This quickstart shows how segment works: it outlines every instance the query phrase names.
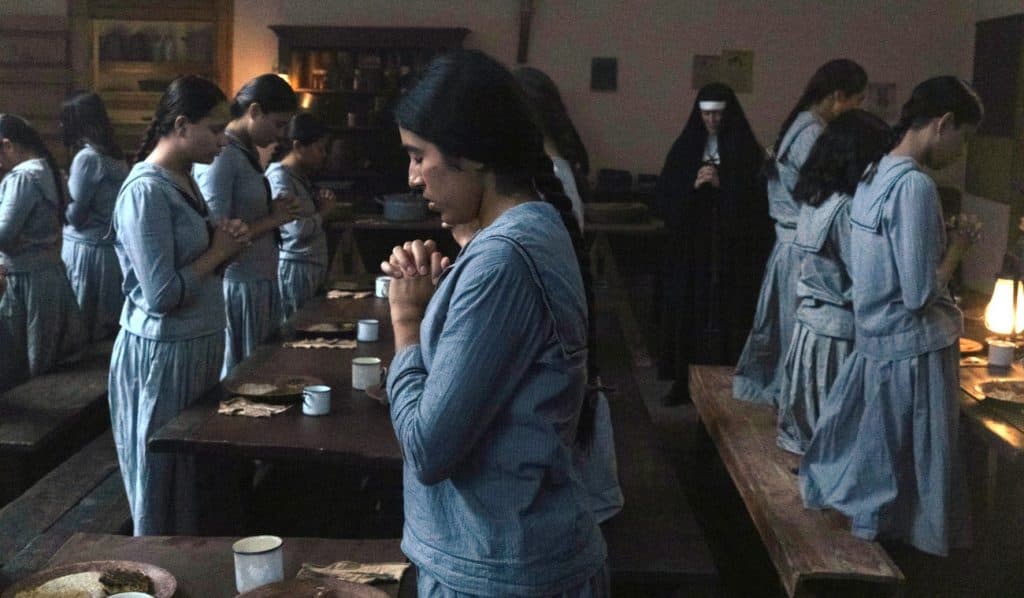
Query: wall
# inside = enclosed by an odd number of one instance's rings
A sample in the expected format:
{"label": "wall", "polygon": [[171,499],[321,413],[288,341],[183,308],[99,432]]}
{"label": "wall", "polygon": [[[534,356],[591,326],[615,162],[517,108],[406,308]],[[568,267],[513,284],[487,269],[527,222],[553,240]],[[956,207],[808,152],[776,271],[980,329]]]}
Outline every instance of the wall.
{"label": "wall", "polygon": [[[739,96],[762,143],[772,143],[779,125],[814,69],[829,58],[847,56],[863,64],[873,80],[895,82],[900,103],[915,82],[936,74],[951,73],[969,77],[973,47],[974,2],[956,2],[864,0],[856,3],[801,0],[770,3],[751,0],[682,3],[677,0],[648,0],[632,2],[594,1],[536,1],[529,50],[530,64],[548,72],[559,84],[567,105],[589,149],[594,167],[620,167],[636,172],[659,172],[666,152],[686,119],[695,92],[690,88],[690,65],[694,53],[715,53],[730,47],[755,51],[754,93]],[[465,26],[472,31],[466,45],[485,50],[511,65],[514,61],[518,24],[518,2],[511,0],[450,0],[446,3],[421,0],[378,0],[374,2],[295,0],[236,0],[235,86],[275,65],[276,41],[266,24]],[[596,56],[614,56],[619,58],[619,90],[613,94],[589,91],[589,60]],[[960,169],[954,168],[942,178],[961,180]]]}
{"label": "wall", "polygon": [[[755,50],[754,93],[739,96],[762,143],[773,142],[780,123],[815,67],[829,58],[845,56],[861,61],[873,80],[898,82],[896,96],[901,102],[916,81],[942,72],[970,77],[974,21],[1023,11],[1019,0],[964,0],[959,2],[863,0],[857,3],[807,0],[766,3],[753,0],[723,0],[716,2],[680,2],[676,0],[552,0],[536,2],[530,44],[530,64],[548,72],[559,84],[570,111],[590,151],[594,167],[620,167],[636,172],[658,172],[668,149],[684,122],[694,94],[689,84],[692,54],[715,53],[727,47]],[[519,3],[515,0],[376,0],[372,2],[348,0],[235,0],[234,86],[272,68],[276,62],[276,39],[267,24],[297,24],[403,26],[464,26],[472,30],[466,44],[485,50],[509,64],[514,63]],[[603,93],[589,91],[589,63],[594,56],[616,56],[619,60],[619,92]],[[0,0],[0,14],[66,14],[66,0]],[[962,168],[954,167],[939,177],[952,182],[962,181]]]}

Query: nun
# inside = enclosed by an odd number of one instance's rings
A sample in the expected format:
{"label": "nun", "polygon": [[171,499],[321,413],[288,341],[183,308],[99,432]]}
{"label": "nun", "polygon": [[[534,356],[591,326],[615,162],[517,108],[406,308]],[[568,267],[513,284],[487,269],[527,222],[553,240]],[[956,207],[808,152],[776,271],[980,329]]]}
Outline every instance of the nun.
{"label": "nun", "polygon": [[765,156],[732,89],[722,83],[712,83],[699,90],[685,127],[668,154],[657,186],[657,208],[669,231],[660,279],[663,287],[659,313],[663,332],[659,362],[660,375],[676,381],[663,403],[671,405],[689,401],[688,368],[691,363],[735,364],[754,316],[757,288],[770,242],[771,229],[764,189],[757,175]]}

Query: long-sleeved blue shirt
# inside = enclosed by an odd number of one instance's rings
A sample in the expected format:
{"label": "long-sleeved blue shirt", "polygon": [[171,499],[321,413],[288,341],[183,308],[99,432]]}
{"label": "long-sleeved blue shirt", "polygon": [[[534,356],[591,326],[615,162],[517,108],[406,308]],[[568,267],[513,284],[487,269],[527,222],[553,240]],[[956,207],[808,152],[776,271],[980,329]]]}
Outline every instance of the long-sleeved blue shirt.
{"label": "long-sleeved blue shirt", "polygon": [[776,231],[790,238],[793,234],[779,231],[779,227],[791,229],[796,227],[799,216],[799,204],[791,197],[799,178],[799,172],[807,158],[815,142],[824,130],[824,123],[808,110],[798,114],[783,136],[775,160],[777,175],[769,178],[767,188],[770,215],[777,225]]}
{"label": "long-sleeved blue shirt", "polygon": [[550,595],[582,583],[600,569],[606,558],[605,544],[587,502],[587,492],[573,464],[572,447],[584,392],[586,360],[587,311],[580,273],[569,237],[554,207],[542,202],[528,202],[510,209],[475,236],[440,281],[423,319],[419,343],[396,354],[387,377],[392,419],[404,456],[405,524],[402,547],[412,561],[457,590],[476,595]]}
{"label": "long-sleeved blue shirt", "polygon": [[[254,157],[237,141],[232,139],[210,165],[195,164],[193,171],[209,208],[211,218],[216,222],[226,219],[239,219],[249,225],[270,214],[270,200],[267,184],[262,172],[253,163]],[[245,282],[277,279],[278,248],[273,233],[266,233],[252,240],[252,244],[241,251],[225,269],[225,278],[232,281]]]}
{"label": "long-sleeved blue shirt", "polygon": [[802,250],[800,277],[796,287],[798,301],[795,318],[819,335],[854,340],[854,320],[852,304],[852,284],[849,273],[849,265],[851,258],[850,235],[850,196],[836,192],[815,208],[804,203],[801,208],[794,244]]}
{"label": "long-sleeved blue shirt", "polygon": [[86,145],[75,155],[70,168],[68,183],[71,200],[66,211],[67,224],[64,228],[64,238],[94,244],[110,245],[114,242],[111,222],[115,201],[129,170],[125,162],[100,153],[90,145]]}
{"label": "long-sleeved blue shirt", "polygon": [[273,197],[289,192],[299,200],[300,208],[300,217],[281,226],[281,245],[279,255],[280,260],[293,260],[323,265],[327,265],[328,255],[326,235],[323,229],[323,222],[313,198],[311,184],[306,178],[288,168],[278,161],[268,166],[266,173]]}
{"label": "long-sleeved blue shirt", "polygon": [[120,321],[122,328],[135,335],[154,340],[185,340],[223,332],[225,320],[221,277],[212,275],[199,277],[191,265],[209,248],[210,236],[205,217],[185,199],[184,194],[193,194],[193,190],[180,188],[162,167],[141,161],[133,167],[118,197],[114,210],[115,247],[124,277],[123,289],[126,299]]}
{"label": "long-sleeved blue shirt", "polygon": [[44,159],[30,159],[22,162],[10,170],[0,181],[0,260],[11,273],[30,271],[56,263],[63,264],[60,255],[61,238],[60,203],[58,192],[52,172]]}
{"label": "long-sleeved blue shirt", "polygon": [[946,286],[940,284],[937,272],[946,250],[945,230],[939,197],[933,180],[909,157],[885,156],[880,161],[873,176],[859,185],[851,205],[851,234],[852,256],[850,272],[852,279],[857,351],[879,359],[903,359],[945,348],[955,343],[962,330],[962,314],[953,301]]}

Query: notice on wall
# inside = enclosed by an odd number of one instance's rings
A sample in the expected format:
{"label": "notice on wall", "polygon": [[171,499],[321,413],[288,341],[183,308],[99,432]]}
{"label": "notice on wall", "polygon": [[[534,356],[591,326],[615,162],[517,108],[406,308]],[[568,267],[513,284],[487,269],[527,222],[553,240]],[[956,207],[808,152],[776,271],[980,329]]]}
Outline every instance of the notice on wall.
{"label": "notice on wall", "polygon": [[721,80],[719,67],[721,59],[720,55],[694,55],[693,59],[692,78],[692,89],[699,89],[708,84]]}
{"label": "notice on wall", "polygon": [[866,90],[865,97],[862,108],[874,114],[880,118],[888,122],[892,122],[897,118],[896,91],[896,83],[887,82],[881,83],[869,82]]}
{"label": "notice on wall", "polygon": [[692,89],[698,89],[712,82],[719,82],[727,84],[737,93],[749,93],[753,91],[753,71],[754,53],[750,50],[724,50],[720,55],[694,55],[692,71]]}
{"label": "notice on wall", "polygon": [[736,93],[749,93],[753,91],[753,71],[754,53],[750,50],[722,50],[720,66],[722,81],[730,86]]}

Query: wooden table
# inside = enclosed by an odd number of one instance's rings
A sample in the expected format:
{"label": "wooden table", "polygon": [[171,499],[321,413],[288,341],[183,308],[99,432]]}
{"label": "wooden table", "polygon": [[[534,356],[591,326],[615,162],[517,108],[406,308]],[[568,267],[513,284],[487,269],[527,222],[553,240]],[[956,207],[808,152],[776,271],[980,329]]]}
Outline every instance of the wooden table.
{"label": "wooden table", "polygon": [[282,414],[267,418],[217,415],[217,405],[226,394],[219,388],[181,413],[150,438],[149,447],[156,452],[211,453],[229,457],[345,463],[400,468],[401,453],[391,425],[387,408],[362,392],[351,389],[351,359],[357,356],[376,356],[389,363],[394,353],[387,300],[371,297],[364,299],[316,300],[302,309],[289,323],[293,326],[319,322],[334,322],[372,317],[380,321],[380,341],[372,343],[360,343],[356,350],[284,348],[281,340],[262,346],[231,373],[231,380],[250,380],[266,377],[301,375],[318,377],[333,389],[331,414],[318,417],[304,416],[298,404]]}
{"label": "wooden table", "polygon": [[458,247],[448,231],[442,227],[440,216],[433,215],[421,221],[397,222],[387,220],[378,214],[358,214],[354,220],[332,222],[327,225],[328,246],[334,249],[329,272],[329,280],[378,271],[377,265],[386,257],[393,246],[413,239],[433,239],[445,255],[454,258],[458,252]]}
{"label": "wooden table", "polygon": [[[51,558],[46,567],[93,560],[129,560],[149,563],[166,569],[176,578],[178,586],[176,598],[212,598],[231,597],[236,595],[231,544],[238,538],[177,536],[173,537],[135,537],[95,534],[75,534]],[[396,540],[342,540],[307,538],[284,538],[284,579],[294,578],[304,562],[324,564],[345,560],[367,563],[386,562],[407,562]],[[380,586],[394,596],[415,596],[415,579],[409,568],[398,587]]]}
{"label": "wooden table", "polygon": [[[641,238],[658,238],[666,233],[665,223],[661,220],[656,218],[649,218],[641,222],[605,223],[586,222],[584,226],[584,234],[590,241],[591,262],[596,282],[614,287],[621,284],[609,237],[614,236]],[[651,255],[638,256],[641,261],[650,262],[656,268],[655,256]]]}

